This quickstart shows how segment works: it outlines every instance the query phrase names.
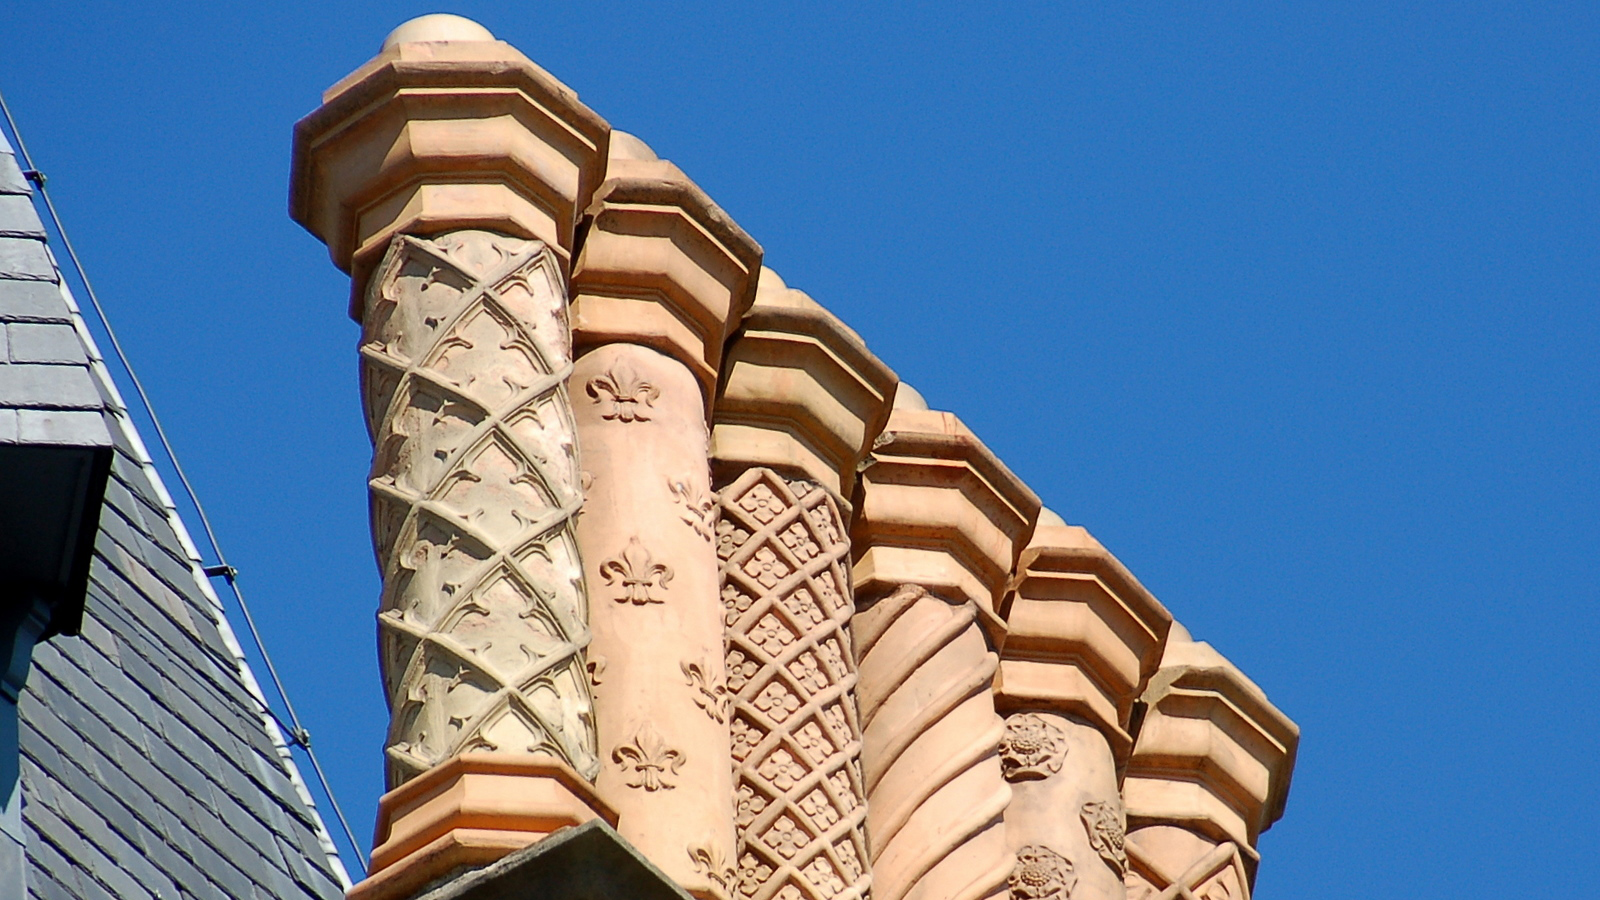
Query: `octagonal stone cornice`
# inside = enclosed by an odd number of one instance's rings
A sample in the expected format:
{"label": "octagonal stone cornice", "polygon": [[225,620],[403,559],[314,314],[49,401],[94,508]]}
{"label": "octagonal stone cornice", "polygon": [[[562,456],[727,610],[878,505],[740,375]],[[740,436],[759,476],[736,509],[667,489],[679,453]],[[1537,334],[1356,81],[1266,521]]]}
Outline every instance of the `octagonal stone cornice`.
{"label": "octagonal stone cornice", "polygon": [[1041,523],[1021,556],[999,611],[1007,626],[996,690],[1001,709],[1046,708],[1077,716],[1098,728],[1106,737],[1119,764],[1127,761],[1133,740],[1127,732],[1133,703],[1159,667],[1172,616],[1098,540],[1081,527]]}
{"label": "octagonal stone cornice", "polygon": [[1180,627],[1174,626],[1160,667],[1140,698],[1146,709],[1126,772],[1124,787],[1130,830],[1142,824],[1179,824],[1217,840],[1232,840],[1253,851],[1258,835],[1284,814],[1299,737],[1299,728],[1269,701],[1260,688],[1207,643],[1192,641]]}
{"label": "octagonal stone cornice", "polygon": [[712,443],[713,464],[727,475],[757,465],[804,476],[847,499],[853,490],[857,466],[886,423],[899,377],[869,351],[857,333],[803,292],[787,287],[775,272],[763,266],[754,303],[727,349],[715,404]]}
{"label": "octagonal stone cornice", "polygon": [[980,611],[991,642],[1000,645],[1004,626],[996,610],[1008,577],[1042,507],[1039,498],[952,413],[896,407],[863,464],[857,491],[857,513],[851,532],[855,555],[854,578],[858,599],[872,600],[905,584],[917,584],[954,602],[973,601]]}
{"label": "octagonal stone cornice", "polygon": [[577,94],[502,40],[445,40],[394,43],[325,92],[322,106],[295,125],[290,216],[326,243],[335,265],[353,275],[353,296],[359,299],[365,275],[396,232],[426,235],[461,228],[480,228],[547,242],[566,265],[572,251],[577,217],[588,204],[603,175],[610,133],[609,124],[578,100]]}
{"label": "octagonal stone cornice", "polygon": [[665,160],[612,156],[604,180],[588,210],[572,277],[574,343],[577,351],[615,341],[649,346],[682,361],[694,373],[709,404],[714,394],[725,342],[753,301],[763,249],[675,165]]}

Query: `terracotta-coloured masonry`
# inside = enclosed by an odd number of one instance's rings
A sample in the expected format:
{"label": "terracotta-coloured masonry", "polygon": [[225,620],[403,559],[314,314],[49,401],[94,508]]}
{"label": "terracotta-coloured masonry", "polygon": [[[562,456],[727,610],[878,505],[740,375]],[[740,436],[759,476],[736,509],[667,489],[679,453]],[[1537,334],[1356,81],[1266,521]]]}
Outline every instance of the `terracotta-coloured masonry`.
{"label": "terracotta-coloured masonry", "polygon": [[296,129],[291,211],[352,278],[351,313],[360,324],[361,396],[373,441],[370,521],[384,584],[377,619],[391,723],[371,872],[351,900],[402,900],[572,826],[601,818],[674,883],[703,900],[1248,899],[1258,863],[1257,837],[1283,814],[1299,730],[1210,645],[1197,642],[1086,529],[1064,524],[951,412],[931,410],[842,321],[761,264],[762,249],[681,170],[583,105],[572,90],[472,21],[433,15],[400,26],[373,59],[331,88]]}

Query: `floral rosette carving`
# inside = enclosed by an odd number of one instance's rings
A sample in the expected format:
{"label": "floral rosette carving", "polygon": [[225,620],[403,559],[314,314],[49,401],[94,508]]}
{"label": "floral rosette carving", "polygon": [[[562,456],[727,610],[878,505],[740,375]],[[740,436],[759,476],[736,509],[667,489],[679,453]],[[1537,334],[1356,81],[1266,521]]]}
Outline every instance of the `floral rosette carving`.
{"label": "floral rosette carving", "polygon": [[859,770],[860,730],[852,695],[856,677],[847,628],[852,611],[847,533],[835,502],[827,492],[805,481],[790,481],[765,468],[750,469],[719,492],[720,515],[715,526],[726,624],[728,687],[735,697],[731,729],[735,767],[739,872],[735,900],[848,900],[865,896],[872,880],[861,860],[866,859],[864,791]]}
{"label": "floral rosette carving", "polygon": [[1069,900],[1072,891],[1077,883],[1073,865],[1069,860],[1043,845],[1028,845],[1018,851],[1016,864],[1007,880],[1013,900]]}
{"label": "floral rosette carving", "polygon": [[1019,713],[1007,718],[1005,732],[999,748],[1004,776],[1009,781],[1035,780],[1045,778],[1060,771],[1067,751],[1065,736],[1060,729],[1040,716],[1030,713]]}

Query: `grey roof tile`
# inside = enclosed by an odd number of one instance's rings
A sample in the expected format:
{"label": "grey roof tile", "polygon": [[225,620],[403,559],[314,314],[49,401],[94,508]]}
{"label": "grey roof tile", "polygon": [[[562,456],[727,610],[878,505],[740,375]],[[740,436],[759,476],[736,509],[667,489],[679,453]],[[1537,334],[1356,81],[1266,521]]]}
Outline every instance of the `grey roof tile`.
{"label": "grey roof tile", "polygon": [[16,408],[95,409],[101,408],[100,398],[91,381],[89,369],[85,366],[67,365],[8,365],[0,366],[0,405]]}
{"label": "grey roof tile", "polygon": [[42,240],[45,236],[44,229],[28,195],[22,194],[0,192],[0,237],[22,237]]}
{"label": "grey roof tile", "polygon": [[16,411],[19,442],[30,444],[85,446],[110,446],[110,438],[99,412],[88,410],[56,410],[22,409]]}
{"label": "grey roof tile", "polygon": [[14,155],[14,151],[3,134],[0,134],[0,193],[29,193],[31,188],[22,175]]}
{"label": "grey roof tile", "polygon": [[10,323],[6,329],[9,333],[9,360],[14,363],[88,364],[87,352],[73,327],[65,323]]}
{"label": "grey roof tile", "polygon": [[70,313],[61,296],[59,285],[52,281],[9,281],[0,288],[0,321],[47,322],[70,322]]}
{"label": "grey roof tile", "polygon": [[56,281],[55,268],[42,240],[28,238],[0,238],[0,278],[21,281]]}

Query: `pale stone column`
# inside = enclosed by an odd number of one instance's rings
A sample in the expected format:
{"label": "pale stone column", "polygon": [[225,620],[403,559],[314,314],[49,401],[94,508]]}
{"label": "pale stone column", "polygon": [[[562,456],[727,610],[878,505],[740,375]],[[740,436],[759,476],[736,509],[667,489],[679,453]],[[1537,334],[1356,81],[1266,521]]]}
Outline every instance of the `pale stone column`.
{"label": "pale stone column", "polygon": [[859,510],[853,530],[857,611],[852,625],[859,664],[858,696],[864,731],[863,767],[869,800],[868,825],[876,900],[975,900],[1003,895],[1017,861],[1008,847],[1002,817],[1012,792],[1002,775],[997,748],[1003,731],[991,693],[998,659],[992,648],[1003,636],[995,605],[1040,508],[1039,500],[950,413],[928,411],[902,383],[892,415],[860,474]]}
{"label": "pale stone column", "polygon": [[659,160],[637,139],[617,134],[605,181],[593,203],[573,277],[575,339],[580,350],[572,378],[588,498],[577,528],[588,581],[593,586],[591,663],[596,677],[596,706],[602,766],[596,787],[619,812],[618,830],[660,869],[700,898],[726,898],[731,885],[735,846],[728,704],[718,560],[713,543],[716,508],[709,475],[707,411],[727,334],[753,300],[760,248],[675,166]]}
{"label": "pale stone column", "polygon": [[1256,843],[1260,833],[1283,815],[1299,737],[1298,727],[1269,702],[1262,691],[1208,644],[1193,641],[1182,626],[1173,624],[1159,669],[1140,699],[1145,708],[1123,784],[1128,822],[1128,900],[1191,895],[1202,900],[1248,900],[1259,859]]}
{"label": "pale stone column", "polygon": [[566,88],[480,26],[458,17],[429,15],[391,33],[380,54],[327,92],[323,106],[296,126],[292,214],[327,244],[335,263],[352,274],[352,315],[361,323],[362,395],[375,448],[370,485],[373,537],[383,579],[379,619],[381,665],[391,712],[386,773],[390,791],[381,798],[369,877],[351,891],[351,898],[399,898],[461,867],[486,864],[555,830],[600,816],[615,820],[588,782],[598,773],[594,715],[583,651],[589,640],[586,593],[573,522],[581,504],[572,407],[565,382],[572,365],[565,278],[577,214],[599,181],[609,129]]}
{"label": "pale stone column", "polygon": [[735,772],[738,878],[736,892],[744,900],[799,897],[825,900],[865,898],[872,885],[865,825],[868,805],[860,767],[861,733],[856,702],[856,665],[848,628],[854,607],[850,582],[849,504],[857,465],[886,421],[897,379],[845,325],[802,292],[787,288],[776,273],[762,269],[755,303],[728,351],[715,408],[712,453],[721,516],[717,529],[725,617]]}
{"label": "pale stone column", "polygon": [[[1165,608],[1085,529],[1066,525],[1055,513],[1045,509],[1022,557],[1000,612],[1008,624],[996,688],[996,702],[1007,720],[1000,761],[1014,794],[1005,814],[1007,838],[1014,852],[1038,873],[1018,873],[1019,885],[1049,876],[1068,888],[1072,900],[1121,900],[1125,895],[1125,823],[1117,775],[1127,761],[1131,743],[1127,730],[1134,701],[1160,663],[1162,644],[1173,621]],[[1016,893],[1031,899],[1040,893],[1030,886]]]}

